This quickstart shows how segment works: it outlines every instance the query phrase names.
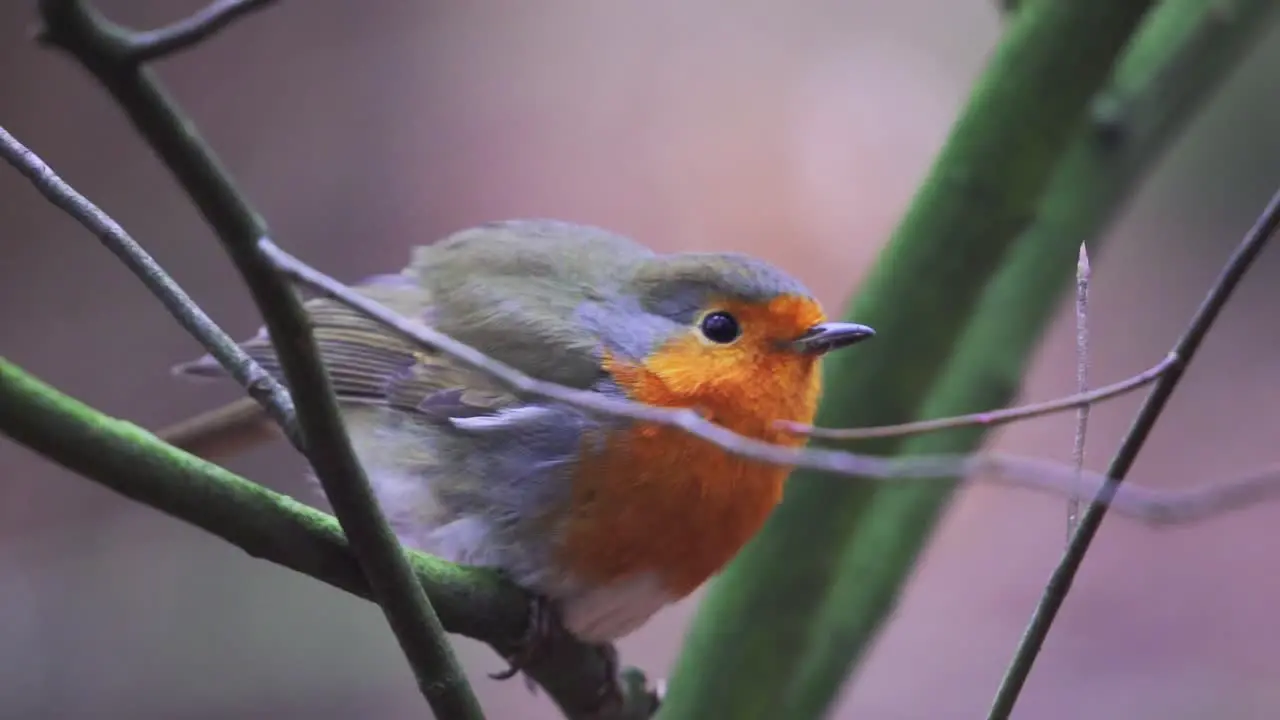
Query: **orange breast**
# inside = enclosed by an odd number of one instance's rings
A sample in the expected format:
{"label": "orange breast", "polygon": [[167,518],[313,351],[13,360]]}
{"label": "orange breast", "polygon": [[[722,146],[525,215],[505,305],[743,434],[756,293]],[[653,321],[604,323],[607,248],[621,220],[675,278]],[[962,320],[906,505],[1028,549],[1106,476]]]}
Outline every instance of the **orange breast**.
{"label": "orange breast", "polygon": [[[602,450],[584,453],[575,477],[573,509],[561,549],[562,566],[587,583],[602,584],[637,573],[654,572],[671,595],[682,598],[723,567],[758,530],[781,497],[784,480],[791,469],[745,460],[675,428],[639,424],[608,437]],[[742,434],[773,442],[795,445],[804,440],[774,428],[776,419],[811,423],[819,394],[818,363],[795,355],[743,358],[740,377],[727,376],[721,367],[715,379],[686,386],[670,381],[673,366],[686,373],[698,373],[675,347],[658,362],[638,367],[611,362],[607,365],[617,381],[635,400],[661,406],[696,407],[711,420]]]}

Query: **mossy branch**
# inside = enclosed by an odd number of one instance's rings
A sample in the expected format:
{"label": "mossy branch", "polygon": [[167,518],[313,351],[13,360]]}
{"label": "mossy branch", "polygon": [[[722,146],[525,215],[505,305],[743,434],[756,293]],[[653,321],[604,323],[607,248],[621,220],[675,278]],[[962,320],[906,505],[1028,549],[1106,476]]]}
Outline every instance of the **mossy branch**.
{"label": "mossy branch", "polygon": [[[157,31],[138,32],[113,24],[82,0],[40,0],[40,41],[67,51],[107,89],[185,189],[218,236],[254,298],[277,349],[297,412],[300,440],[340,522],[367,584],[359,587],[381,606],[423,692],[438,717],[481,719],[481,708],[455,657],[440,620],[414,572],[421,558],[412,565],[382,516],[344,431],[325,369],[319,361],[310,327],[292,286],[260,252],[259,241],[267,237],[267,228],[190,123],[143,64],[190,47],[241,16],[270,4],[270,0],[218,0],[196,15]],[[527,673],[545,687],[570,718],[646,717],[649,693],[639,692],[636,708],[629,701],[638,681],[633,674],[622,687],[609,673],[608,655],[563,636],[552,642],[559,649],[542,653]],[[176,495],[152,496],[159,484],[140,489],[122,481],[114,484],[86,469],[90,476],[140,500],[192,512]],[[250,483],[232,487],[204,486],[205,491],[221,490],[223,499],[242,504],[263,496],[245,492]],[[515,651],[524,631],[506,636],[489,636],[492,645],[505,656]],[[38,437],[30,427],[24,435],[51,451],[75,453],[64,443]],[[516,616],[527,626],[528,601],[517,615],[487,618],[493,627],[508,627]],[[170,467],[179,454],[152,459],[151,470]],[[259,537],[275,537],[268,529],[269,515],[259,514]],[[240,533],[232,527],[214,528],[195,522],[225,537]],[[78,409],[85,421],[88,408],[63,404],[61,410]],[[238,513],[217,516],[229,523]],[[295,545],[290,552],[314,552]],[[152,438],[151,450],[165,446]],[[24,417],[6,418],[21,425]],[[179,482],[170,492],[184,492]],[[18,370],[9,366],[10,381]],[[33,393],[37,386],[22,386]]]}
{"label": "mossy branch", "polygon": [[[331,516],[168,445],[141,427],[103,414],[63,394],[0,357],[0,432],[60,465],[118,493],[206,531],[244,550],[250,555],[296,571],[357,596],[373,600],[370,587],[337,521]],[[528,626],[528,595],[489,569],[464,568],[412,550],[407,555],[416,580],[429,594],[446,630],[487,643],[502,655],[512,652]],[[628,676],[627,705],[601,709],[598,690],[610,682],[608,662],[595,648],[557,636],[526,670],[572,720],[637,720],[648,716],[642,678]]]}
{"label": "mossy branch", "polygon": [[[1255,34],[1271,3],[1236,3],[1225,25],[1208,24],[1207,9],[1197,15],[1207,33],[1169,33],[1173,15],[1194,12],[1193,2],[1163,2],[1114,73],[1110,69],[1153,3],[1079,0],[1069,3],[1026,3],[1020,8],[924,186],[858,297],[850,315],[877,328],[884,342],[830,362],[826,398],[817,423],[827,427],[855,427],[958,414],[1003,405],[1016,393],[1027,360],[1071,276],[1080,242],[1093,241],[1210,89],[1216,85]],[[663,706],[662,718],[749,717],[819,718],[893,606],[952,489],[927,483],[851,484],[801,471],[792,479],[783,505],[761,535],[713,586],[697,617]],[[973,451],[986,435],[978,427],[907,440],[859,443],[865,452],[911,454]],[[1120,100],[1122,123],[1103,127],[1087,114],[1109,74],[1111,88],[1099,97]],[[1173,76],[1174,67],[1196,67],[1191,75]]]}

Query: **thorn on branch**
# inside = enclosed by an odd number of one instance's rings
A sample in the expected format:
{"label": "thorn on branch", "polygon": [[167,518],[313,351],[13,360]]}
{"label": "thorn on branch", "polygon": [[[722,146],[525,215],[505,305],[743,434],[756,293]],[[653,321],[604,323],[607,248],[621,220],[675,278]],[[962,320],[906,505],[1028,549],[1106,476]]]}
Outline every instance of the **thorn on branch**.
{"label": "thorn on branch", "polygon": [[[1077,357],[1077,394],[1085,394],[1089,391],[1090,341],[1089,316],[1089,294],[1092,271],[1086,242],[1080,244],[1076,276],[1076,289]],[[1076,425],[1072,456],[1077,471],[1082,471],[1084,467],[1088,426],[1091,406],[1083,403],[1077,409]],[[1067,537],[1068,543],[1077,525],[1081,497],[1073,494],[1068,500],[1067,519]]]}

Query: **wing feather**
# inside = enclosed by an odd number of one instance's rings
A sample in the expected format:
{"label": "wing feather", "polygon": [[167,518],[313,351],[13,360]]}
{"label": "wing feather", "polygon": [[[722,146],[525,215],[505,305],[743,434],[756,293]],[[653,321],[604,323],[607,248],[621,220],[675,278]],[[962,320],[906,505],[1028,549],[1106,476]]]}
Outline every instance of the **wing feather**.
{"label": "wing feather", "polygon": [[[322,361],[327,369],[339,402],[380,405],[408,413],[426,422],[439,423],[455,419],[491,415],[518,404],[518,399],[481,374],[459,366],[442,356],[426,351],[382,324],[338,302],[319,297],[305,303]],[[431,314],[426,292],[403,283],[382,283],[352,287],[414,321],[425,322]],[[243,350],[277,380],[285,382],[277,353],[263,329],[256,336],[240,344]],[[176,374],[200,377],[224,377],[226,371],[209,355],[176,367]]]}

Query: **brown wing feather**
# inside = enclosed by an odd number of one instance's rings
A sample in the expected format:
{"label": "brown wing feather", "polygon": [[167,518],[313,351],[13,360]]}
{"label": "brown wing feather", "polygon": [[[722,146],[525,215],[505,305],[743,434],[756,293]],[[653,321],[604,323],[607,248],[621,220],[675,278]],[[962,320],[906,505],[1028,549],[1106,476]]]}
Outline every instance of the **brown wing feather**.
{"label": "brown wing feather", "polygon": [[[305,303],[319,350],[339,401],[350,403],[378,404],[421,415],[424,419],[440,421],[452,417],[465,417],[490,413],[517,401],[481,374],[458,366],[447,359],[423,349],[369,317],[327,298],[316,298]],[[407,284],[399,275],[393,280],[383,279],[377,284],[352,287],[357,291],[414,320],[430,321],[429,296],[420,288]],[[268,337],[262,332],[240,345],[246,353],[277,379],[283,382],[282,368]],[[209,356],[175,367],[176,374],[205,377],[225,377],[225,371]]]}

